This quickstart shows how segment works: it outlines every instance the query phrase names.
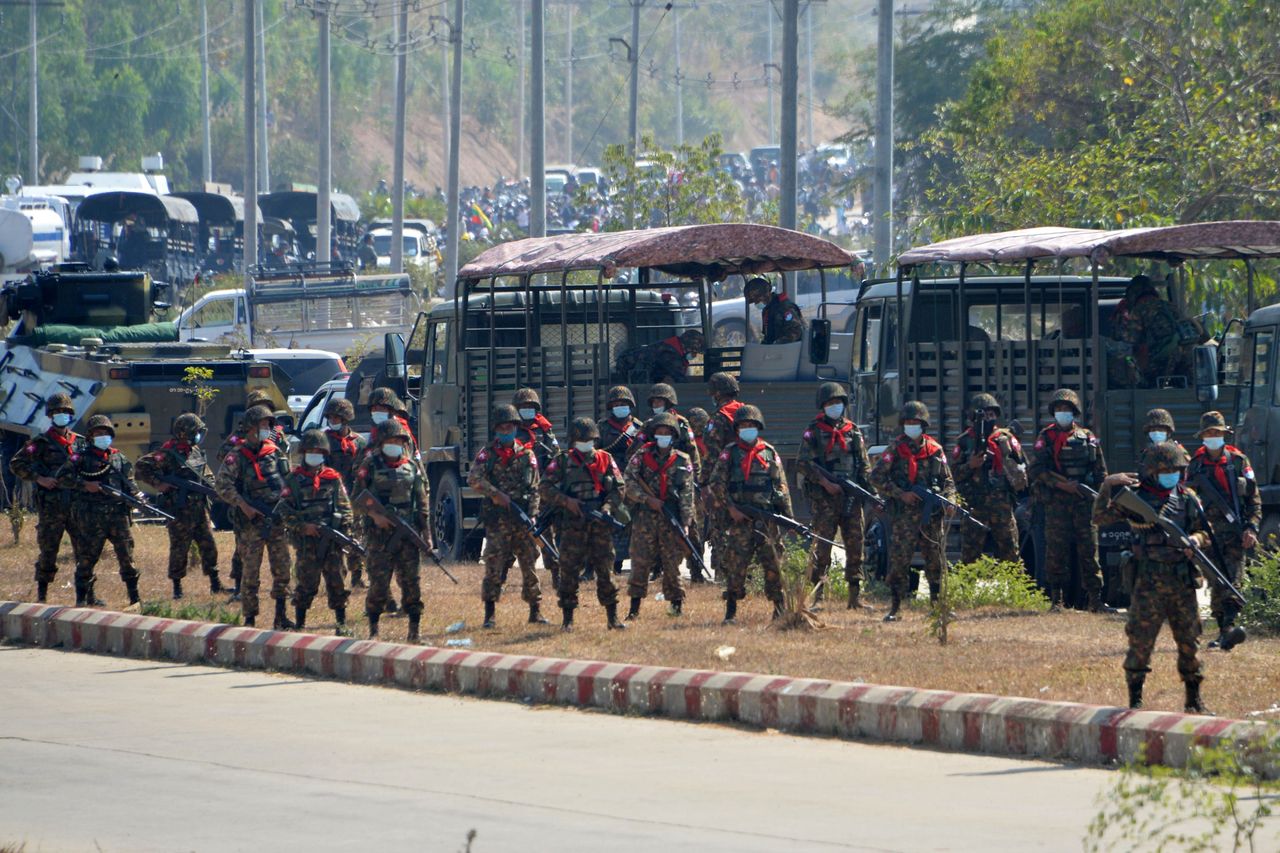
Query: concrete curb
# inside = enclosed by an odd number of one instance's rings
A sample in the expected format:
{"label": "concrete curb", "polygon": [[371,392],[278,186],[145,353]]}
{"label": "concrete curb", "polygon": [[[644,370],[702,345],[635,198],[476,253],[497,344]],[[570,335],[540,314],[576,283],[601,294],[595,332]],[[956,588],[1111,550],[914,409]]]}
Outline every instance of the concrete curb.
{"label": "concrete curb", "polygon": [[1192,746],[1233,742],[1261,732],[1261,725],[1245,721],[1081,704],[743,673],[694,670],[465,651],[149,617],[107,611],[0,601],[0,638],[17,643],[131,657],[277,671],[419,690],[597,708],[612,712],[663,716],[682,720],[736,722],[795,733],[910,744],[965,752],[1064,760],[1092,764],[1132,760],[1144,751],[1148,762],[1183,767]]}

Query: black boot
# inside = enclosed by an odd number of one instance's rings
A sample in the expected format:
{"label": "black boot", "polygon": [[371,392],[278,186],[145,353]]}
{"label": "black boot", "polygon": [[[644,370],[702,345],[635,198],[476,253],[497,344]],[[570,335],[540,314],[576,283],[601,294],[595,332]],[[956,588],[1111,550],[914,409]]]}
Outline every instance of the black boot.
{"label": "black boot", "polygon": [[80,581],[75,581],[75,591],[76,597],[75,606],[80,607],[85,606],[86,600],[86,588],[84,583]]}
{"label": "black boot", "polygon": [[278,630],[291,630],[295,627],[293,623],[288,620],[286,612],[286,601],[284,597],[275,598],[275,613],[273,629]]}
{"label": "black boot", "polygon": [[1055,585],[1049,585],[1049,597],[1051,604],[1049,612],[1061,612],[1063,603],[1063,591],[1062,587]]}
{"label": "black boot", "polygon": [[1116,610],[1103,602],[1101,598],[1101,592],[1096,590],[1088,592],[1088,611],[1092,613],[1115,613]]}
{"label": "black boot", "polygon": [[571,632],[573,628],[574,611],[573,607],[562,606],[562,631],[567,632]]}
{"label": "black boot", "polygon": [[384,609],[384,613],[390,616],[394,616],[399,614],[399,609],[397,603],[394,598],[389,595]]}
{"label": "black boot", "polygon": [[1143,694],[1144,678],[1130,678],[1128,681],[1128,688],[1129,708],[1135,710],[1143,708]]}
{"label": "black boot", "polygon": [[615,560],[613,568],[613,575],[619,575],[623,574],[623,560]]}
{"label": "black boot", "polygon": [[295,603],[294,609],[295,615],[295,626],[297,630],[303,630],[305,627],[305,622],[308,607]]}
{"label": "black boot", "polygon": [[620,621],[617,616],[617,603],[606,605],[607,624],[608,630],[625,630],[627,626],[624,622]]}
{"label": "black boot", "polygon": [[860,599],[860,581],[856,579],[849,581],[848,594],[847,609],[852,610],[860,609],[862,606]]}
{"label": "black boot", "polygon": [[378,639],[379,622],[381,614],[369,612],[367,612],[367,616],[369,624],[369,639]]}
{"label": "black boot", "polygon": [[256,627],[256,616],[246,616],[243,621],[244,627]]}
{"label": "black boot", "polygon": [[352,635],[346,624],[346,611],[345,607],[340,607],[335,609],[335,621],[336,619],[335,635],[344,637]]}
{"label": "black boot", "polygon": [[682,600],[674,600],[670,602],[669,611],[669,615],[677,617],[682,616]]}
{"label": "black boot", "polygon": [[172,578],[173,600],[179,600],[183,598],[182,582],[181,578]]}
{"label": "black boot", "polygon": [[697,564],[690,564],[690,582],[693,584],[702,584],[706,582],[706,579]]}
{"label": "black boot", "polygon": [[495,616],[496,602],[490,601],[484,601],[484,615],[483,628],[492,629],[496,627]]}
{"label": "black boot", "polygon": [[[86,583],[86,595],[85,602],[86,606],[95,607],[105,607],[106,603],[95,595],[95,588],[96,580],[92,579]],[[136,581],[134,582],[133,595],[136,595]]]}
{"label": "black boot", "polygon": [[[140,600],[138,589],[138,581],[136,578],[125,582],[128,599],[130,605],[138,604]],[[105,606],[105,602],[96,601],[94,606]],[[93,584],[89,584],[90,598],[92,599]]]}
{"label": "black boot", "polygon": [[901,603],[900,595],[896,591],[892,593],[891,610],[886,614],[883,620],[885,622],[895,622],[900,620],[899,612]]}
{"label": "black boot", "polygon": [[724,616],[723,624],[727,625],[736,625],[737,599],[731,595],[726,598],[725,618]]}
{"label": "black boot", "polygon": [[639,617],[642,598],[633,596],[630,600],[630,605],[628,613],[626,617],[628,621]]}
{"label": "black boot", "polygon": [[215,594],[223,592],[223,588],[218,575],[216,571],[209,575],[210,592]]}
{"label": "black boot", "polygon": [[1200,685],[1199,681],[1185,683],[1185,699],[1184,712],[1205,715],[1213,715],[1210,711],[1206,709],[1201,698]]}
{"label": "black boot", "polygon": [[412,643],[418,643],[420,638],[420,623],[421,613],[415,612],[408,615],[408,623],[407,642]]}
{"label": "black boot", "polygon": [[539,603],[531,603],[529,606],[528,624],[549,624],[547,619],[541,615]]}
{"label": "black boot", "polygon": [[1227,652],[1247,639],[1247,634],[1244,628],[1240,626],[1229,626],[1223,630],[1218,639],[1218,643],[1222,651]]}
{"label": "black boot", "polygon": [[47,598],[48,582],[46,581],[37,581],[37,603],[46,603]]}
{"label": "black boot", "polygon": [[353,589],[358,588],[365,588],[366,585],[363,579],[362,572],[360,569],[353,569],[351,572],[351,586]]}
{"label": "black boot", "polygon": [[825,583],[822,576],[811,576],[810,583],[814,585],[813,602],[811,609],[817,611],[822,610],[822,604],[825,594]]}

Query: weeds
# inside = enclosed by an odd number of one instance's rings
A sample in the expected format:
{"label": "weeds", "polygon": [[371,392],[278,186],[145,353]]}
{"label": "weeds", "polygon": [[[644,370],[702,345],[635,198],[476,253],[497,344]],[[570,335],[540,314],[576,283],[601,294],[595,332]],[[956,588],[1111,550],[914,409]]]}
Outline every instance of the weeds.
{"label": "weeds", "polygon": [[821,628],[825,626],[812,607],[815,586],[809,581],[809,551],[800,540],[792,539],[784,540],[780,561],[780,570],[783,599],[782,613],[771,625],[782,630]]}
{"label": "weeds", "polygon": [[1248,565],[1246,582],[1241,590],[1247,600],[1240,618],[1243,625],[1252,633],[1270,636],[1280,635],[1280,552],[1264,551],[1262,558]]}
{"label": "weeds", "polygon": [[175,606],[173,602],[161,601],[146,601],[141,604],[140,611],[142,615],[171,619],[212,622],[234,625],[241,625],[241,615],[238,607],[233,609],[219,602],[195,603],[186,603]]}

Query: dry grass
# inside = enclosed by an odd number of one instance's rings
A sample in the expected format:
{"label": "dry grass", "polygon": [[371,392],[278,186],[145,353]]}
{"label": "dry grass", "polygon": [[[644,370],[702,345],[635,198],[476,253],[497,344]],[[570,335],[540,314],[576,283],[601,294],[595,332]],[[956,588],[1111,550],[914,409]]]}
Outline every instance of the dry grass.
{"label": "dry grass", "polygon": [[[719,586],[692,586],[681,618],[669,617],[652,584],[639,621],[624,632],[606,632],[603,609],[595,602],[593,585],[584,585],[574,633],[564,635],[556,626],[527,626],[517,580],[498,605],[498,629],[481,631],[480,566],[466,565],[452,569],[462,583],[455,587],[429,562],[421,569],[426,608],[423,625],[423,643],[443,646],[447,639],[471,637],[477,650],[789,675],[1115,705],[1126,701],[1121,664],[1126,647],[1123,617],[1068,613],[1029,616],[963,611],[950,627],[950,643],[944,647],[928,634],[924,608],[912,608],[898,624],[881,624],[882,609],[850,612],[831,602],[821,615],[826,631],[781,631],[769,629],[769,604],[756,595],[741,604],[737,627],[723,628]],[[1204,650],[1206,700],[1217,713],[1238,716],[1280,703],[1280,669],[1275,666],[1280,640],[1255,638],[1228,654]],[[26,528],[21,546],[0,545],[0,599],[33,601],[34,526]],[[167,542],[161,527],[135,527],[143,600],[167,600],[171,589],[165,573]],[[1176,674],[1174,648],[1168,630],[1162,632],[1147,687],[1147,708],[1176,710],[1182,707],[1182,690]],[[99,569],[97,592],[112,608],[123,608],[127,600],[108,546]],[[74,601],[68,548],[49,601],[69,605]],[[213,600],[202,577],[188,575],[186,602],[207,604]],[[309,616],[309,630],[331,631],[334,622],[321,597]],[[356,590],[348,609],[357,636],[366,636],[362,590]],[[405,637],[406,619],[383,618],[383,638],[400,641]],[[556,624],[559,613],[546,575],[542,573],[545,614]],[[231,547],[231,534],[217,533],[225,582]],[[468,625],[461,633],[445,635],[445,627],[462,619]],[[737,650],[725,660],[715,652],[726,645]],[[270,600],[263,597],[263,616],[270,620]]]}

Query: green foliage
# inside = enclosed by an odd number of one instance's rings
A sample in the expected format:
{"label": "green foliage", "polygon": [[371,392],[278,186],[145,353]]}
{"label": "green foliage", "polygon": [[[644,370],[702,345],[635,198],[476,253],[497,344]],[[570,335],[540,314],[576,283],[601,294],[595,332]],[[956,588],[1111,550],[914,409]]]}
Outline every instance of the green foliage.
{"label": "green foliage", "polygon": [[946,585],[951,607],[956,610],[995,607],[1023,611],[1048,611],[1049,601],[1020,563],[1000,561],[990,556],[983,556],[974,562],[951,565],[946,573]]}
{"label": "green foliage", "polygon": [[214,369],[195,366],[185,366],[182,381],[185,387],[184,392],[196,399],[196,414],[203,418],[210,403],[218,393],[220,389],[210,386],[214,376]]}
{"label": "green foliage", "polygon": [[1252,633],[1274,636],[1280,633],[1280,552],[1262,551],[1262,558],[1248,564],[1247,580],[1241,589],[1247,602],[1240,616],[1240,623]]}
{"label": "green foliage", "polygon": [[241,625],[241,615],[238,609],[231,609],[221,603],[213,602],[204,604],[194,603],[177,604],[167,601],[143,601],[139,610],[142,615],[164,618]]}
{"label": "green foliage", "polygon": [[784,630],[800,628],[818,628],[823,626],[812,608],[814,585],[809,579],[810,554],[806,541],[797,537],[784,537],[781,551],[780,570],[783,599],[782,615],[773,622],[774,626]]}
{"label": "green foliage", "polygon": [[718,157],[723,152],[720,134],[710,134],[698,145],[682,145],[670,151],[660,149],[652,136],[643,136],[636,158],[654,164],[639,169],[631,161],[624,145],[610,145],[605,149],[603,165],[611,185],[618,189],[614,204],[614,219],[608,223],[607,230],[620,230],[626,227],[628,199],[634,200],[636,227],[715,223],[742,220],[745,216],[745,204],[738,186],[727,174],[718,168]]}

